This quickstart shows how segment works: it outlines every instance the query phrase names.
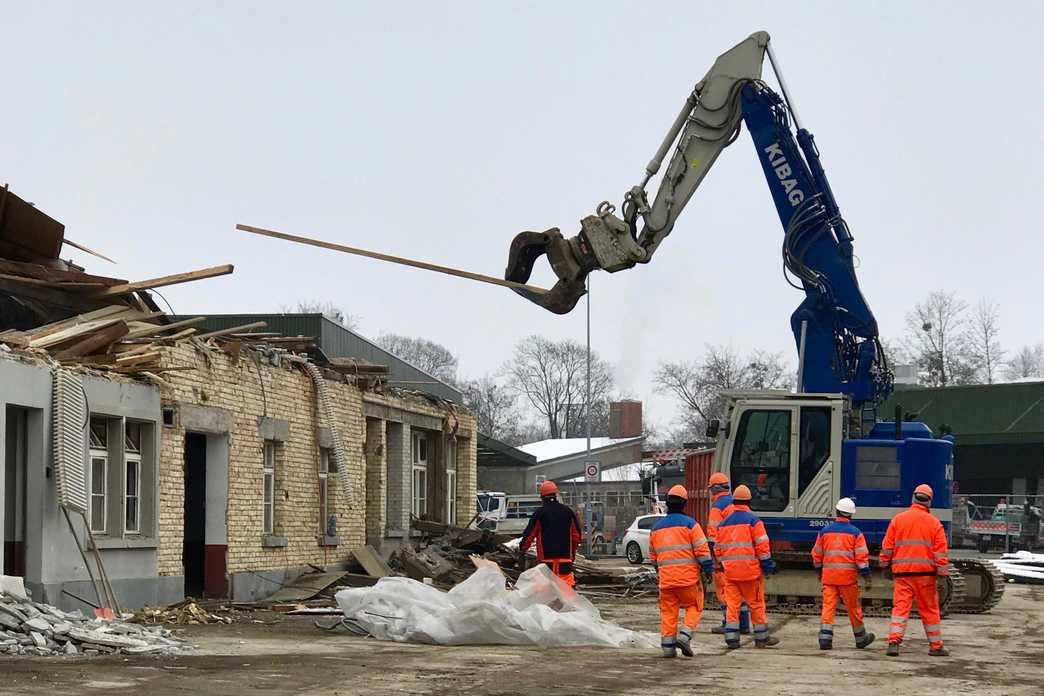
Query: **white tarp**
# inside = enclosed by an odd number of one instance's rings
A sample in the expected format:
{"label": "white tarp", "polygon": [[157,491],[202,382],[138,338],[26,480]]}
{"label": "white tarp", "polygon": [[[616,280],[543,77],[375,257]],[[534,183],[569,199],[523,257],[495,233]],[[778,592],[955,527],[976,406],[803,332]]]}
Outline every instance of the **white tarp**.
{"label": "white tarp", "polygon": [[402,577],[382,577],[373,587],[346,589],[334,595],[338,605],[347,618],[381,640],[450,645],[477,644],[529,645],[543,647],[592,645],[596,646],[656,648],[659,644],[659,636],[634,631],[603,621],[595,607],[560,580],[544,565],[539,565],[521,574],[514,590],[506,590],[503,573],[497,567],[482,567],[448,592]]}
{"label": "white tarp", "polygon": [[1017,582],[1027,581],[1036,582],[1044,582],[1044,554],[1036,554],[1026,551],[1020,551],[1013,553],[1007,553],[1002,555],[1001,559],[992,561],[999,571],[1009,580]]}

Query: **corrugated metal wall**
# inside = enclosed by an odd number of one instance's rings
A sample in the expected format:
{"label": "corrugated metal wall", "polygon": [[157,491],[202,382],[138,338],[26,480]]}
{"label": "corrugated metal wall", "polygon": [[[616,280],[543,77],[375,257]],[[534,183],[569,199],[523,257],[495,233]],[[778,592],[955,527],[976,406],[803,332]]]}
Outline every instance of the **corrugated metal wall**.
{"label": "corrugated metal wall", "polygon": [[430,394],[457,403],[462,403],[463,399],[460,391],[422,371],[359,335],[318,314],[223,314],[219,315],[209,315],[206,321],[199,325],[201,331],[213,331],[258,321],[265,321],[268,327],[259,331],[273,331],[289,336],[308,336],[317,338],[321,349],[328,357],[350,357],[390,367],[390,385]]}

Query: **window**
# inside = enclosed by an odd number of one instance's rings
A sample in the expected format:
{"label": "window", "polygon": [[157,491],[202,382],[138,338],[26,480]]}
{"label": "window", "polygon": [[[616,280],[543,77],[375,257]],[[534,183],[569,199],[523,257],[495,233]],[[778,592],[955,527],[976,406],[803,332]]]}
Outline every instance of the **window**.
{"label": "window", "polygon": [[276,445],[275,441],[265,440],[263,447],[263,534],[269,535],[274,534],[275,480],[275,451]]}
{"label": "window", "polygon": [[139,423],[128,421],[125,426],[125,453],[124,532],[130,534],[139,534],[141,530],[141,517],[140,512],[141,490],[141,427]]}
{"label": "window", "polygon": [[427,458],[428,454],[427,441],[427,434],[423,432],[414,432],[412,440],[412,504],[411,511],[413,516],[419,519],[427,514]]}
{"label": "window", "polygon": [[539,498],[535,500],[509,500],[507,504],[506,514],[506,518],[511,519],[527,519],[531,517],[533,513],[541,507],[543,503]]}
{"label": "window", "polygon": [[445,523],[452,525],[456,524],[456,458],[457,454],[456,439],[451,437],[447,440],[446,455],[446,480],[444,513],[445,511]]}
{"label": "window", "polygon": [[329,526],[328,522],[329,514],[328,483],[328,478],[330,471],[330,453],[328,448],[320,448],[319,469],[318,475],[319,495],[319,533],[326,536]]}
{"label": "window", "polygon": [[856,488],[864,490],[900,490],[901,482],[900,467],[897,447],[887,446],[859,446],[856,451]]}
{"label": "window", "polygon": [[783,511],[789,503],[791,410],[749,410],[742,413],[732,454],[731,473],[734,481],[747,485],[752,491],[751,509],[761,511]]}
{"label": "window", "polygon": [[645,530],[651,530],[652,528],[661,518],[657,516],[652,516],[639,519],[637,525],[638,529]]}
{"label": "window", "polygon": [[827,407],[807,407],[801,409],[799,463],[799,495],[803,494],[808,486],[829,459],[830,451],[831,427],[831,409]]}
{"label": "window", "polygon": [[90,480],[90,527],[92,533],[105,534],[107,529],[107,500],[108,478],[108,440],[107,421],[102,418],[92,418],[90,422],[90,445],[89,450],[90,468],[89,472]]}

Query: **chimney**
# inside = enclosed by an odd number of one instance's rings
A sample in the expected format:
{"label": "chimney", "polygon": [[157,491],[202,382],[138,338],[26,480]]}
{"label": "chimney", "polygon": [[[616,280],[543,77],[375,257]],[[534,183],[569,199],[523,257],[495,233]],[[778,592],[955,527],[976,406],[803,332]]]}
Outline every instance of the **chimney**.
{"label": "chimney", "polygon": [[608,435],[612,438],[624,438],[637,437],[643,435],[642,416],[642,401],[625,400],[617,402],[610,402],[609,407],[609,426]]}

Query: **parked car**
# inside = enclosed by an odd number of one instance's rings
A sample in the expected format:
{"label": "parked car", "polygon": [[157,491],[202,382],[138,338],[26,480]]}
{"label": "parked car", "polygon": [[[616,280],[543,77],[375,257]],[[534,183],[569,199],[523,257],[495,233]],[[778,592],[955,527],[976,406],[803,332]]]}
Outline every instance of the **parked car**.
{"label": "parked car", "polygon": [[655,523],[666,515],[660,514],[638,516],[627,529],[623,538],[623,545],[627,560],[633,564],[641,564],[649,556],[649,543],[650,533]]}

